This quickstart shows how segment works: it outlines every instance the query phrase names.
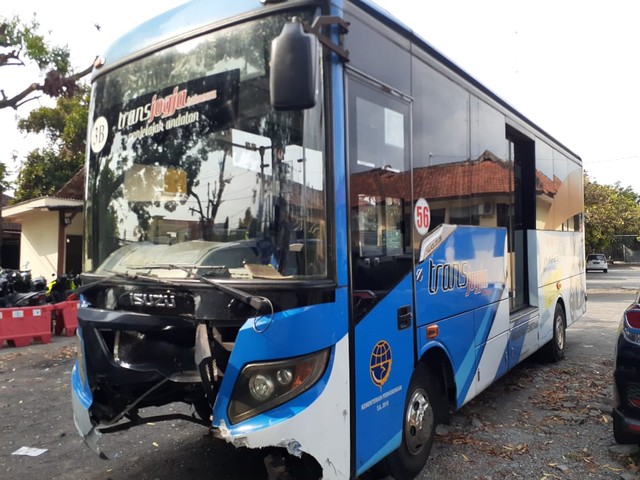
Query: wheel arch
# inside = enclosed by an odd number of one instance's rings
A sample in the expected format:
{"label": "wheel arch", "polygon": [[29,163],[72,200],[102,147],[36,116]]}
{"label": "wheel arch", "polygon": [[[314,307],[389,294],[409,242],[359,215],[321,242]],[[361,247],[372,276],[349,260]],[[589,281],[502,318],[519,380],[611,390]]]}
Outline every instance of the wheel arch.
{"label": "wheel arch", "polygon": [[565,330],[567,327],[567,321],[568,323],[567,315],[567,311],[564,299],[562,295],[559,295],[557,300],[556,301],[556,305],[554,306],[553,313],[559,305],[562,308],[564,316],[564,324]]}
{"label": "wheel arch", "polygon": [[417,368],[423,368],[431,373],[439,382],[446,401],[442,402],[443,406],[442,411],[438,412],[438,423],[448,423],[450,408],[455,408],[457,395],[457,389],[451,360],[444,347],[438,344],[434,344],[422,352]]}

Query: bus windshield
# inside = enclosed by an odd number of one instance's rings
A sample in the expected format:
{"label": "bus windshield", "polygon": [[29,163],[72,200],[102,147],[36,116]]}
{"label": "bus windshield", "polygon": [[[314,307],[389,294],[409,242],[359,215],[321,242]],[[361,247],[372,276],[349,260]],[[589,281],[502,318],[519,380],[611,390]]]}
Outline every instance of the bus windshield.
{"label": "bus windshield", "polygon": [[85,272],[102,273],[133,273],[181,279],[192,274],[230,279],[297,279],[326,277],[326,178],[321,87],[315,108],[302,111],[276,112],[269,103],[269,63],[271,43],[292,15],[282,15],[245,23],[197,37],[126,64],[99,77],[93,83],[86,216]]}

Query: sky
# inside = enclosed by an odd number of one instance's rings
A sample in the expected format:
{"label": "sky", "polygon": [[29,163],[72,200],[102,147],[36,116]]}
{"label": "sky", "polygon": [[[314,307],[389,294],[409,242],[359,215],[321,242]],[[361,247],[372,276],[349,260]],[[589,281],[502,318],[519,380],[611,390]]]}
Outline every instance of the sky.
{"label": "sky", "polygon": [[[579,0],[402,0],[376,0],[380,5],[443,54],[583,159],[584,168],[594,182],[611,185],[618,182],[640,194],[640,33],[637,0],[611,0],[605,3]],[[34,12],[52,44],[69,46],[76,71],[82,70],[114,40],[129,29],[158,13],[180,4],[186,0],[155,0],[149,3],[138,0],[110,0],[107,8],[92,7],[80,12],[71,1],[22,0],[4,6],[0,15],[30,19]],[[0,160],[17,167],[9,161],[13,151],[20,157],[43,143],[41,139],[20,134],[15,127],[16,116],[25,117],[30,107],[52,104],[41,98],[16,111],[0,109]],[[38,72],[6,66],[0,77],[1,86],[10,94],[32,81]],[[7,68],[12,68],[11,83],[7,83]]]}

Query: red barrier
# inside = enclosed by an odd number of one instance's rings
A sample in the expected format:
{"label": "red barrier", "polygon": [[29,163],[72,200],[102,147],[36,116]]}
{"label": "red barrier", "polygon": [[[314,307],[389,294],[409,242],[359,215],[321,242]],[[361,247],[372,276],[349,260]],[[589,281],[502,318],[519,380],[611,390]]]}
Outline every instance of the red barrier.
{"label": "red barrier", "polygon": [[43,305],[45,306],[14,308],[6,308],[0,309],[0,349],[5,340],[11,345],[18,347],[29,346],[34,340],[38,340],[43,343],[49,343],[51,340],[51,305]]}
{"label": "red barrier", "polygon": [[61,335],[64,329],[66,336],[74,336],[77,329],[78,300],[67,300],[52,305],[55,316],[55,335]]}

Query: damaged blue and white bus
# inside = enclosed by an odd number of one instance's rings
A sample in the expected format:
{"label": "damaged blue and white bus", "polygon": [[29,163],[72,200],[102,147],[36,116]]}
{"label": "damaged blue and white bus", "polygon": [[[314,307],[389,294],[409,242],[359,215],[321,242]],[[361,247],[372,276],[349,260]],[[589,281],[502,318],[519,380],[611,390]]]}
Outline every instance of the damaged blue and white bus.
{"label": "damaged blue and white bus", "polygon": [[424,466],[434,441],[435,426],[538,349],[554,362],[564,357],[566,329],[586,311],[581,159],[369,0],[194,0],[154,18],[114,43],[94,64],[87,153],[84,261],[78,316],[79,355],[72,374],[74,421],[79,432],[96,452],[102,434],[144,424],[145,408],[179,402],[191,405],[202,423],[219,440],[248,448],[280,447],[284,455],[303,458],[318,478],[354,478],[375,466],[396,478],[414,478]]}

